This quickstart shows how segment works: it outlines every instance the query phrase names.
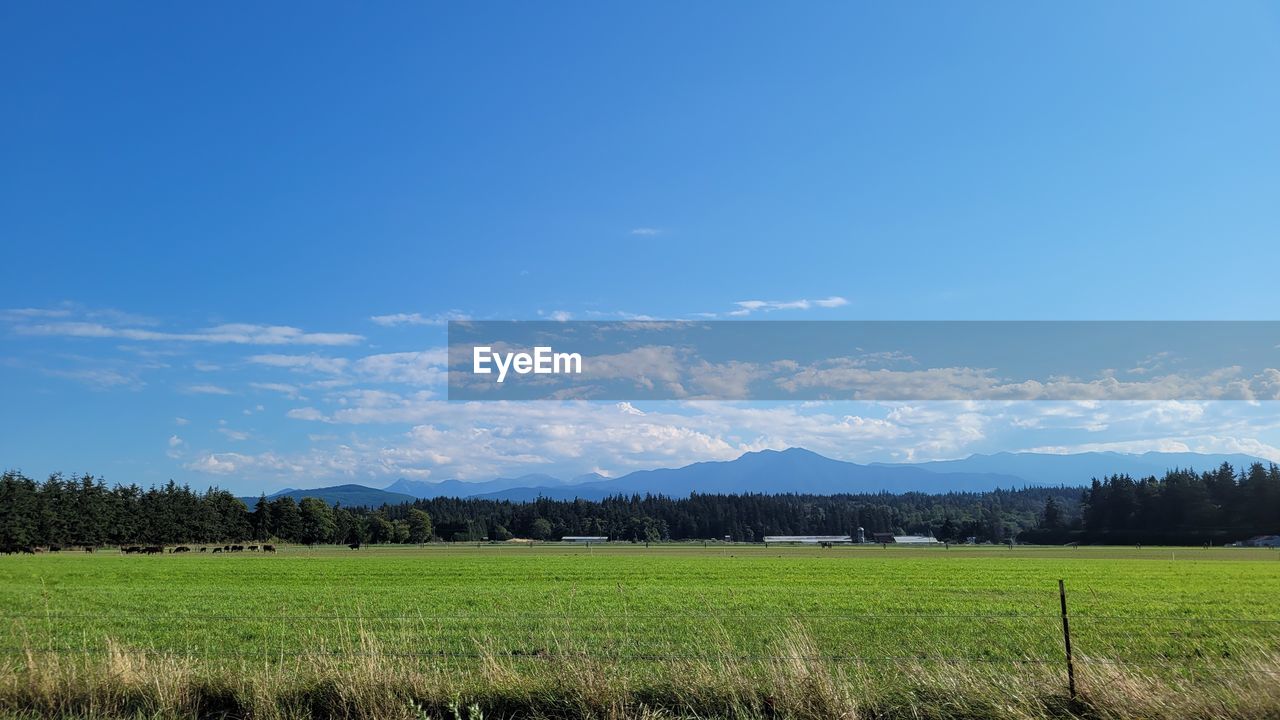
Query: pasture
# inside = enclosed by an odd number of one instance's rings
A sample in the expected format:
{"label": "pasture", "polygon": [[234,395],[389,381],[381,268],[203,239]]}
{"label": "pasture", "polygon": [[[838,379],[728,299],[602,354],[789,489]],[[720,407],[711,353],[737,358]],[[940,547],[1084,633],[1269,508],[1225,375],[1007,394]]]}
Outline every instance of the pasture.
{"label": "pasture", "polygon": [[[490,705],[543,714],[493,695],[495,676],[535,683],[571,668],[605,669],[608,682],[621,682],[625,708],[641,687],[656,707],[707,714],[702,706],[664,705],[652,689],[687,682],[695,666],[713,685],[718,672],[748,685],[776,676],[780,664],[858,676],[857,703],[892,708],[884,693],[904,691],[904,672],[928,683],[943,678],[1002,678],[1006,689],[1024,683],[1041,711],[1071,713],[1042,699],[1067,694],[1057,579],[1066,580],[1072,637],[1084,695],[1101,693],[1097,672],[1194,690],[1205,697],[1243,692],[1232,683],[1280,682],[1275,660],[1280,648],[1280,552],[1256,549],[959,547],[808,547],[702,544],[573,546],[471,545],[411,547],[321,548],[281,547],[278,553],[122,555],[114,550],[0,557],[0,641],[12,686],[41,662],[75,676],[99,658],[124,654],[174,664],[189,673],[295,673],[307,662],[339,675],[376,657],[380,672],[434,676],[460,697],[488,698]],[[733,711],[733,703],[712,704],[728,715],[750,715],[760,698]]]}

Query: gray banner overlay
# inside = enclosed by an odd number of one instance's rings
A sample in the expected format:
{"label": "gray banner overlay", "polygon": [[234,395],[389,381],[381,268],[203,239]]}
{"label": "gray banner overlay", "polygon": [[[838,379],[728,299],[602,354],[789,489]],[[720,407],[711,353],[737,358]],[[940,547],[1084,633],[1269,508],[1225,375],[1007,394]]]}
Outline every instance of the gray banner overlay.
{"label": "gray banner overlay", "polygon": [[884,400],[1279,400],[1280,392],[1280,321],[635,321],[455,321],[449,323],[448,388],[449,400]]}

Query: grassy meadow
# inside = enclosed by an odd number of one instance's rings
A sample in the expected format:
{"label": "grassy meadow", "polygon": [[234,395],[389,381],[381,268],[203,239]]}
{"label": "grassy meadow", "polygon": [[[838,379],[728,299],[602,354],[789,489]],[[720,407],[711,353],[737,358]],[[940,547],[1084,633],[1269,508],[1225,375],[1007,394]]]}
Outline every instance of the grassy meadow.
{"label": "grassy meadow", "polygon": [[[1,711],[11,715],[199,717],[464,717],[470,715],[574,717],[706,716],[745,717],[1127,717],[1280,717],[1280,552],[1216,548],[831,548],[743,545],[482,545],[313,549],[285,546],[276,556],[251,553],[123,556],[112,550],[0,557]],[[1057,579],[1066,580],[1079,690],[1074,702],[1067,695]]]}

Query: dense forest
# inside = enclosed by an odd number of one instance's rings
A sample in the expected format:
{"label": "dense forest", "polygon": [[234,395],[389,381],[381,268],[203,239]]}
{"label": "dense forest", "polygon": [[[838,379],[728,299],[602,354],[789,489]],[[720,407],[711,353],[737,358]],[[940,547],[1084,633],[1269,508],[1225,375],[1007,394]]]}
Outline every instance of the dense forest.
{"label": "dense forest", "polygon": [[788,494],[696,495],[678,499],[656,496],[613,497],[599,502],[539,500],[526,503],[472,499],[439,498],[383,508],[388,518],[397,519],[414,509],[426,511],[435,521],[438,534],[446,539],[511,538],[553,539],[566,535],[597,535],[622,540],[647,541],[731,538],[736,541],[755,542],[768,535],[849,535],[861,526],[868,532],[928,534],[947,539],[976,538],[1000,542],[1038,524],[1041,509],[1051,497],[1069,513],[1078,511],[1079,488],[1031,488],[981,493],[920,494],[842,494],[825,496]]}
{"label": "dense forest", "polygon": [[1160,478],[1148,477],[1135,480],[1127,475],[1114,475],[1101,480],[1095,479],[1083,493],[1079,518],[1068,518],[1055,507],[1046,507],[1037,529],[1023,534],[1021,540],[1035,542],[1076,541],[1101,544],[1220,544],[1266,534],[1280,534],[1280,466],[1255,464],[1238,473],[1227,463],[1214,470],[1200,473],[1189,470],[1172,470]]}
{"label": "dense forest", "polygon": [[41,546],[201,543],[273,540],[307,544],[503,540],[515,538],[554,540],[566,535],[599,535],[626,542],[731,538],[736,541],[756,542],[767,535],[804,534],[848,535],[857,531],[926,534],[944,540],[1122,543],[1219,543],[1280,531],[1280,468],[1255,465],[1238,474],[1225,464],[1214,471],[1199,474],[1182,469],[1136,481],[1123,474],[1093,481],[1089,488],[1028,488],[977,493],[921,494],[758,495],[620,496],[597,501],[541,499],[529,502],[474,499],[438,498],[376,508],[331,506],[318,498],[261,497],[250,507],[226,490],[197,491],[172,483],[147,489],[132,485],[109,485],[94,476],[52,476],[40,483],[14,471],[0,476],[0,549]]}

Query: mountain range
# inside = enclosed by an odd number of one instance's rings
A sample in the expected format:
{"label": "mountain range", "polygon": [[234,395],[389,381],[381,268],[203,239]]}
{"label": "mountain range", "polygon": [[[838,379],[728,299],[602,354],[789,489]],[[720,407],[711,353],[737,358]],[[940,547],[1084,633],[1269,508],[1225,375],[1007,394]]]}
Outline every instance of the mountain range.
{"label": "mountain range", "polygon": [[[378,507],[384,504],[399,504],[416,500],[415,495],[403,494],[357,484],[342,485],[310,489],[301,489],[287,488],[266,496],[269,500],[288,495],[298,502],[305,497],[314,497],[319,498],[332,505],[337,504],[348,507],[363,506]],[[243,497],[239,499],[252,509],[258,501],[258,497]]]}
{"label": "mountain range", "polygon": [[1122,472],[1137,477],[1160,475],[1172,468],[1212,469],[1227,461],[1238,470],[1265,459],[1239,454],[1085,452],[1073,454],[1023,453],[974,454],[964,459],[915,463],[882,463],[862,464],[835,460],[798,447],[781,451],[767,450],[747,453],[734,460],[701,462],[678,468],[636,471],[613,479],[592,473],[564,480],[540,473],[482,481],[445,480],[440,483],[399,479],[382,489],[353,484],[313,489],[288,489],[269,496],[316,497],[348,506],[398,504],[418,498],[461,497],[523,501],[539,498],[596,500],[616,494],[660,494],[679,497],[692,493],[839,493],[984,491],[1025,486],[1085,486],[1093,478]]}

